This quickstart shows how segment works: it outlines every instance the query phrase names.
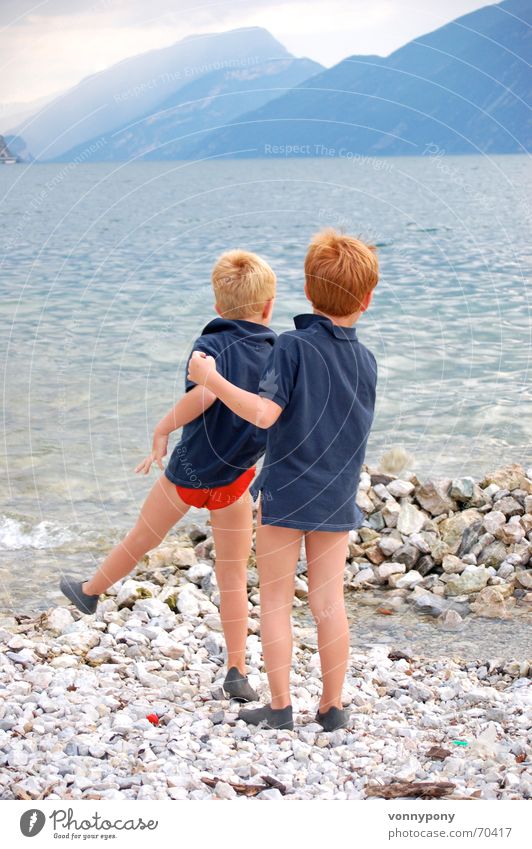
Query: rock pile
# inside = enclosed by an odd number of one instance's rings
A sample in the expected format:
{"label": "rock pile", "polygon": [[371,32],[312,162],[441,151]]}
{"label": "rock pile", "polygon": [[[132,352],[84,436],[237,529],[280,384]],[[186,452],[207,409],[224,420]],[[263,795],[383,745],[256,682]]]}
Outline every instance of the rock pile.
{"label": "rock pile", "polygon": [[517,599],[532,602],[532,470],[513,464],[489,474],[479,483],[468,477],[420,483],[414,473],[405,473],[401,479],[366,469],[362,472],[357,502],[366,515],[365,525],[351,535],[349,558],[353,588],[384,584],[404,595],[421,610],[446,617],[450,611],[461,616],[471,611],[484,616],[506,617]]}

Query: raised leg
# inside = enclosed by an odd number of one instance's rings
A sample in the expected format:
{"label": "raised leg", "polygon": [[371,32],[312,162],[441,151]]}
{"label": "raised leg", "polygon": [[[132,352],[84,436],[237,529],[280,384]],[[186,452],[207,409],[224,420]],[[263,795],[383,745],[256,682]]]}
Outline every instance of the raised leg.
{"label": "raised leg", "polygon": [[176,486],[162,473],[154,484],[144,503],[135,526],[118,545],[114,547],[93,576],[83,584],[82,588],[85,593],[93,595],[103,593],[117,581],[129,573],[146,552],[157,546],[164,538],[173,525],[185,515],[189,508],[178,495]]}
{"label": "raised leg", "polygon": [[280,709],[291,704],[290,689],[290,672],[292,657],[292,637],[291,618],[294,594],[294,578],[301,543],[302,531],[261,524],[259,515],[257,533],[257,560],[259,572],[261,611],[261,636],[264,659],[271,692],[271,708]]}
{"label": "raised leg", "polygon": [[229,669],[235,666],[244,676],[246,672],[245,655],[247,635],[248,611],[247,582],[247,568],[252,540],[252,505],[248,491],[240,499],[228,507],[211,511],[211,521],[216,553],[216,574],[220,595],[220,613],[227,650],[227,665]]}
{"label": "raised leg", "polygon": [[313,531],[305,534],[308,572],[309,604],[318,629],[318,645],[322,670],[323,690],[319,708],[322,713],[332,707],[342,708],[341,695],[347,667],[349,651],[349,632],[345,609],[343,584],[348,538],[347,532],[336,533],[332,532]]}

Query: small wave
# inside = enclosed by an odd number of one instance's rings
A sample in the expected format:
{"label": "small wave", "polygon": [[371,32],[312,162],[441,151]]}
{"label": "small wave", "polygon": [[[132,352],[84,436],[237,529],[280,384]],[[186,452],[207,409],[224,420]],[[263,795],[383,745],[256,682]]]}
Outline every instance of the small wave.
{"label": "small wave", "polygon": [[35,525],[6,516],[0,516],[0,549],[7,550],[17,550],[26,548],[41,549],[57,548],[67,543],[73,542],[76,536],[72,530],[58,525],[50,521],[43,520]]}

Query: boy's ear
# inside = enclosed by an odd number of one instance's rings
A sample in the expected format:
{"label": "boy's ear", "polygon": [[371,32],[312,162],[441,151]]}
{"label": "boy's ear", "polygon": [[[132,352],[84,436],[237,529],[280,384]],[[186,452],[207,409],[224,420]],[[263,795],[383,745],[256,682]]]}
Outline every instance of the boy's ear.
{"label": "boy's ear", "polygon": [[373,290],[371,290],[364,298],[362,301],[361,310],[360,310],[362,313],[366,311],[369,307],[372,299],[373,294]]}
{"label": "boy's ear", "polygon": [[307,283],[305,280],[304,287],[304,292],[307,299],[310,303],[312,303],[311,298],[308,291]]}
{"label": "boy's ear", "polygon": [[218,315],[222,317],[222,313],[220,308],[217,303],[215,303],[214,308]]}
{"label": "boy's ear", "polygon": [[269,320],[272,315],[275,298],[271,298],[265,302],[263,308],[262,312],[262,316],[261,316],[263,320]]}

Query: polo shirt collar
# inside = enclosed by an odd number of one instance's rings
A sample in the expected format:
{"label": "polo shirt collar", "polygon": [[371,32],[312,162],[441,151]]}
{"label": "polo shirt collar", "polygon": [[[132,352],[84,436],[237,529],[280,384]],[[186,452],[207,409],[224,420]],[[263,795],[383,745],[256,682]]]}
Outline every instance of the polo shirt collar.
{"label": "polo shirt collar", "polygon": [[274,339],[275,335],[271,329],[264,325],[242,319],[235,319],[235,320],[219,317],[210,321],[202,330],[202,335],[206,335],[227,332],[231,332],[242,337],[253,336],[255,340],[260,339]]}
{"label": "polo shirt collar", "polygon": [[327,317],[323,315],[313,313],[311,314],[301,314],[294,317],[294,322],[296,329],[305,329],[313,325],[321,325],[332,335],[341,340],[358,340],[355,326],[349,327],[336,325]]}

